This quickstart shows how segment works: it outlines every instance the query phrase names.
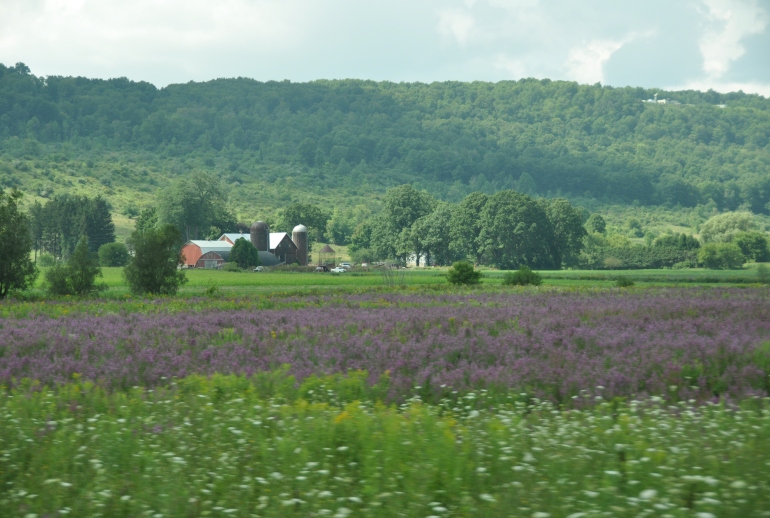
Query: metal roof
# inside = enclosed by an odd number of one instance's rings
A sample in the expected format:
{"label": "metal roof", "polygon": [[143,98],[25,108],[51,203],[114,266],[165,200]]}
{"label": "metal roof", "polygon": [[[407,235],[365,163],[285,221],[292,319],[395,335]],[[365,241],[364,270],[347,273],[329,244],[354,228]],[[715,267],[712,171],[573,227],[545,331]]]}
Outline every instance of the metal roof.
{"label": "metal roof", "polygon": [[[278,233],[269,233],[269,250],[275,250],[283,239],[289,235],[285,232]],[[288,239],[293,243],[291,238]]]}
{"label": "metal roof", "polygon": [[184,244],[192,244],[198,246],[203,254],[210,252],[217,252],[225,258],[228,256],[233,245],[226,241],[195,240],[191,240]]}
{"label": "metal roof", "polygon": [[221,239],[226,238],[228,239],[234,243],[237,239],[242,238],[247,239],[245,240],[250,241],[250,233],[225,233],[220,236],[219,240],[223,240]]}

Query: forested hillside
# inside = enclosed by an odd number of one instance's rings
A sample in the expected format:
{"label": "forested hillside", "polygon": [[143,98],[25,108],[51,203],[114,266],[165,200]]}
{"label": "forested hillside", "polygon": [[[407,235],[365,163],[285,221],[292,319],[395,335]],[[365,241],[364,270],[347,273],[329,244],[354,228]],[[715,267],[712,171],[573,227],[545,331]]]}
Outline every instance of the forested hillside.
{"label": "forested hillside", "polygon": [[[96,80],[77,77],[36,77],[25,65],[0,66],[0,184],[45,194],[71,188],[102,188],[108,196],[117,189],[126,204],[131,191],[148,198],[171,178],[193,169],[215,170],[228,184],[259,186],[260,203],[274,207],[300,196],[331,192],[352,196],[384,192],[385,188],[410,181],[447,200],[457,201],[470,192],[512,188],[527,193],[625,204],[693,207],[699,204],[718,210],[748,209],[756,213],[770,213],[770,99],[739,93],[668,92],[528,79],[495,83],[397,83],[349,80],[302,83],[262,82],[242,78],[173,85],[160,89],[150,84],[126,79]],[[656,93],[681,105],[643,103]]]}

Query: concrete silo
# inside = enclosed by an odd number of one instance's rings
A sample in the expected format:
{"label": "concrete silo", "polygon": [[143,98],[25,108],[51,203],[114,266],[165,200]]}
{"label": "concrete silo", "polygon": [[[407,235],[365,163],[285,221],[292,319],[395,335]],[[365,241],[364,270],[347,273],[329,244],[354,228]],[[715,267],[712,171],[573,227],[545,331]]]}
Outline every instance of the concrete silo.
{"label": "concrete silo", "polygon": [[250,240],[257,250],[265,252],[269,251],[269,228],[268,224],[262,221],[255,221],[250,228]]}
{"label": "concrete silo", "polygon": [[292,236],[292,241],[297,247],[297,262],[302,266],[308,266],[308,231],[306,227],[300,224],[293,229]]}

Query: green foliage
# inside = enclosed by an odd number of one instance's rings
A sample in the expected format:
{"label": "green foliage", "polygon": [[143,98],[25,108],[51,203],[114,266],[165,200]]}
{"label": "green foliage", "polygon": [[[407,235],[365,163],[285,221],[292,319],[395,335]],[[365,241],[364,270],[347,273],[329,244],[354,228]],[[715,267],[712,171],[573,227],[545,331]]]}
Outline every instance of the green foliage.
{"label": "green foliage", "polygon": [[100,277],[102,274],[97,255],[90,251],[87,237],[83,236],[79,241],[73,252],[67,260],[66,264],[58,263],[47,271],[45,275],[47,290],[50,294],[59,296],[68,295],[84,296],[96,292],[105,290],[106,286],[96,284],[96,277]]}
{"label": "green foliage", "polygon": [[103,244],[115,242],[115,229],[107,201],[100,196],[93,198],[85,196],[67,194],[54,197],[44,205],[35,202],[29,210],[31,230],[35,249],[50,253],[56,257],[65,258],[71,254],[82,237],[87,236],[91,252],[96,252]]}
{"label": "green foliage", "polygon": [[235,242],[230,251],[227,264],[235,264],[238,268],[243,269],[252,268],[260,265],[258,251],[250,241],[244,238],[238,238]]}
{"label": "green foliage", "polygon": [[308,238],[311,242],[316,241],[325,242],[325,232],[328,222],[331,217],[331,213],[315,205],[300,203],[294,203],[285,208],[282,214],[282,226],[286,232],[291,233],[294,227],[301,224],[306,226],[308,230]]}
{"label": "green foliage", "polygon": [[473,258],[477,263],[482,261],[479,246],[478,237],[481,230],[481,213],[489,198],[486,194],[479,192],[473,192],[466,196],[452,212],[450,220],[450,232],[451,242],[450,247],[455,255]]}
{"label": "green foliage", "polygon": [[633,280],[625,276],[618,276],[616,279],[615,284],[617,287],[621,287],[621,288],[634,286],[634,284],[635,284]]}
{"label": "green foliage", "polygon": [[717,242],[710,242],[701,247],[698,256],[699,262],[707,268],[714,269],[740,269],[745,261],[745,258],[739,246],[733,243]]}
{"label": "green foliage", "polygon": [[539,286],[542,282],[542,278],[538,273],[534,272],[527,266],[521,266],[517,271],[511,272],[506,272],[503,278],[502,285],[511,286],[522,285],[520,286],[530,285]]}
{"label": "green foliage", "polygon": [[53,267],[56,263],[56,259],[52,254],[48,253],[43,253],[38,256],[37,260],[37,264],[41,267]]}
{"label": "green foliage", "polygon": [[760,264],[757,268],[756,276],[759,283],[764,284],[770,284],[770,268],[763,264]]}
{"label": "green foliage", "polygon": [[450,284],[459,285],[473,285],[480,284],[482,275],[482,273],[475,270],[473,264],[467,261],[464,260],[453,263],[447,272],[447,279]]}
{"label": "green foliage", "polygon": [[157,210],[154,206],[150,206],[143,209],[140,213],[135,224],[135,230],[141,234],[147,230],[156,228],[158,225],[158,214]]}
{"label": "green foliage", "polygon": [[727,212],[712,217],[701,226],[700,233],[702,239],[705,243],[714,242],[730,242],[739,232],[747,232],[755,228],[754,216],[748,212]]}
{"label": "green foliage", "polygon": [[[341,191],[365,189],[380,193],[388,186],[418,179],[423,187],[445,199],[459,199],[468,192],[513,188],[530,195],[552,192],[625,203],[680,205],[711,204],[718,210],[736,210],[744,204],[756,213],[770,213],[770,179],[760,164],[767,164],[770,120],[770,101],[755,95],[689,91],[669,92],[630,87],[615,88],[558,81],[526,79],[494,83],[474,82],[395,83],[349,80],[304,83],[260,82],[241,78],[175,85],[169,89],[124,79],[105,80],[55,76],[44,78],[11,73],[0,76],[3,118],[0,122],[0,146],[21,163],[15,169],[36,192],[63,184],[58,170],[42,181],[21,170],[30,168],[30,161],[46,155],[49,149],[58,151],[57,165],[73,151],[87,151],[88,172],[107,189],[131,185],[153,190],[153,177],[173,178],[192,169],[188,156],[200,166],[221,171],[233,185],[245,178],[264,175],[269,184],[280,180],[279,197],[300,187],[312,195],[334,183]],[[100,167],[98,157],[133,148],[150,162],[167,158],[176,162],[172,171],[143,175],[140,169],[123,163]],[[680,106],[641,103],[655,93],[683,102]],[[19,175],[1,174],[16,181]]]}
{"label": "green foliage", "polygon": [[22,197],[21,193],[16,190],[6,193],[0,188],[0,300],[5,299],[12,290],[23,290],[34,284],[38,271],[30,256],[33,247],[28,218],[19,209],[18,205]]}
{"label": "green foliage", "polygon": [[566,199],[557,199],[543,202],[548,219],[553,229],[553,247],[558,255],[554,260],[558,268],[562,265],[569,266],[577,266],[583,240],[587,233],[584,227],[580,210],[574,207]]}
{"label": "green foliage", "polygon": [[700,246],[700,242],[694,237],[695,236],[677,233],[672,234],[667,234],[656,238],[653,243],[653,246],[658,247],[663,247],[676,248],[682,250],[697,250]]}
{"label": "green foliage", "polygon": [[134,231],[127,243],[134,253],[129,263],[124,270],[124,275],[129,287],[134,294],[159,294],[170,295],[175,294],[180,286],[188,281],[184,271],[177,268],[182,262],[178,246],[181,236],[177,226],[167,224],[157,228],[144,229],[144,232]]}
{"label": "green foliage", "polygon": [[[205,172],[196,171],[191,174],[179,178],[170,186],[161,192],[158,199],[158,221],[163,224],[174,224],[180,231],[180,239],[189,240],[217,236],[224,232],[235,228],[237,224],[234,217],[229,211],[228,194],[227,190],[220,180]],[[142,221],[142,229],[147,224]]]}
{"label": "green foliage", "polygon": [[245,269],[241,267],[235,262],[227,262],[222,266],[221,270],[227,272],[241,272]]}
{"label": "green foliage", "polygon": [[767,236],[763,233],[753,231],[749,232],[738,232],[734,237],[733,242],[739,246],[746,259],[750,261],[761,262],[766,262],[770,261],[770,248],[768,244]]}
{"label": "green foliage", "polygon": [[505,190],[497,193],[490,197],[481,213],[481,231],[478,238],[480,253],[492,264],[502,269],[511,269],[523,264],[544,268],[558,268],[561,262],[558,249],[555,242],[553,226],[542,206],[530,197],[511,190]]}
{"label": "green foliage", "polygon": [[99,264],[104,267],[122,267],[128,264],[130,258],[127,246],[122,243],[108,243],[101,246],[98,251]]}
{"label": "green foliage", "polygon": [[604,219],[601,215],[594,213],[589,218],[585,223],[585,227],[587,228],[588,232],[604,234],[606,231],[606,223]]}

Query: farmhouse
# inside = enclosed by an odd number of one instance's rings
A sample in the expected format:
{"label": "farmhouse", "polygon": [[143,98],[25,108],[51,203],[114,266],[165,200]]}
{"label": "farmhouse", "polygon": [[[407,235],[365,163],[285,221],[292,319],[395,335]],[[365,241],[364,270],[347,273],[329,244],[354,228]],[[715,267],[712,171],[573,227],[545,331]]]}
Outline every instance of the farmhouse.
{"label": "farmhouse", "polygon": [[291,238],[287,232],[270,233],[268,225],[261,221],[257,221],[251,226],[249,234],[239,233],[223,233],[217,241],[191,240],[184,244],[181,251],[185,258],[186,267],[205,268],[219,268],[227,260],[231,249],[238,239],[247,239],[257,248],[260,261],[263,266],[273,266],[281,264],[298,264],[305,267],[308,263],[308,253],[307,228],[303,225],[297,225],[293,230]]}

